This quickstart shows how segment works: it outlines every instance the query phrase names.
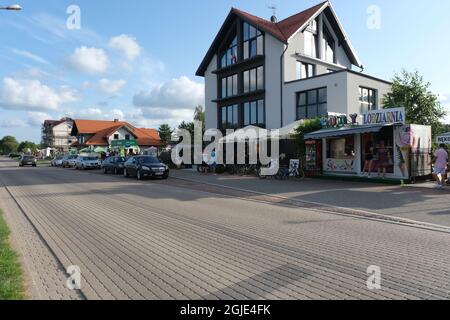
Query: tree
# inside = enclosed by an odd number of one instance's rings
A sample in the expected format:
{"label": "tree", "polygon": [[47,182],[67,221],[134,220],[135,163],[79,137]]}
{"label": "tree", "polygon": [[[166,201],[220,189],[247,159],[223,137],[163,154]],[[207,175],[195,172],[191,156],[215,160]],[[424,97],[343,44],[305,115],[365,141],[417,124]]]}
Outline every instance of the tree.
{"label": "tree", "polygon": [[20,143],[17,150],[21,153],[26,153],[29,149],[32,153],[35,152],[38,148],[39,146],[32,142],[28,141],[24,141]]}
{"label": "tree", "polygon": [[19,145],[19,144],[15,137],[10,136],[6,136],[0,140],[0,154],[7,154],[15,152],[17,152]]}
{"label": "tree", "polygon": [[178,129],[183,130],[187,130],[189,132],[192,139],[194,138],[194,129],[195,125],[194,122],[187,122],[183,121],[179,126]]}
{"label": "tree", "polygon": [[204,123],[205,121],[205,112],[202,106],[200,105],[196,107],[194,114],[194,119],[195,121],[199,121]]}
{"label": "tree", "polygon": [[441,105],[438,96],[430,91],[431,84],[425,81],[423,76],[417,71],[413,72],[402,70],[400,74],[396,74],[393,79],[392,91],[383,97],[383,108],[390,108],[405,107],[406,113],[406,120],[408,124],[430,125],[433,131],[433,135],[443,131],[443,125],[441,121],[446,114],[445,110]]}
{"label": "tree", "polygon": [[321,121],[319,118],[315,119],[304,120],[303,124],[302,124],[295,130],[295,134],[293,136],[295,142],[297,147],[298,156],[301,160],[302,159],[306,156],[306,146],[304,138],[306,134],[321,130],[322,128]]}
{"label": "tree", "polygon": [[169,144],[171,141],[173,131],[168,124],[162,124],[159,128],[159,134],[162,142],[164,146],[165,145]]}

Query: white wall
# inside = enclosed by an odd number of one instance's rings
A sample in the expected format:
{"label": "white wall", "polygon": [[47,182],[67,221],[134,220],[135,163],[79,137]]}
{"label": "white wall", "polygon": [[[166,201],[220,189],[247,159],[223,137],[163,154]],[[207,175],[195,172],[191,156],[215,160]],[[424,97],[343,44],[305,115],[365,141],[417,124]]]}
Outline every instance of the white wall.
{"label": "white wall", "polygon": [[342,113],[346,113],[347,109],[347,81],[346,72],[340,72],[336,73],[333,73],[322,76],[289,83],[285,84],[284,93],[284,125],[288,125],[296,121],[296,93],[298,92],[325,87],[327,87],[327,103],[329,112]]}
{"label": "white wall", "polygon": [[217,80],[217,75],[211,72],[217,70],[217,55],[215,55],[211,61],[205,73],[205,115],[206,129],[217,129],[218,120],[218,112],[217,103],[211,101],[218,99]]}
{"label": "white wall", "polygon": [[351,73],[347,73],[348,93],[347,91],[348,101],[348,110],[349,114],[359,114],[369,111],[367,110],[362,110],[359,101],[359,86],[377,90],[377,108],[381,110],[383,97],[391,90],[391,85],[387,83],[374,79],[366,77],[363,77],[357,74]]}
{"label": "white wall", "polygon": [[59,148],[63,148],[68,149],[71,143],[76,141],[76,137],[72,137],[71,134],[72,129],[73,125],[73,121],[66,121],[54,127],[53,128],[53,147]]}
{"label": "white wall", "polygon": [[119,136],[117,140],[126,140],[126,135],[130,135],[130,139],[135,139],[135,138],[131,132],[125,128],[120,128],[120,129],[113,133],[108,139],[109,145],[111,145],[111,142],[115,140],[114,138],[116,134]]}
{"label": "white wall", "polygon": [[370,78],[350,72],[345,71],[343,72],[338,72],[293,82],[285,84],[283,95],[284,105],[284,126],[296,121],[296,93],[309,90],[323,87],[327,87],[327,102],[328,112],[343,114],[360,114],[364,112],[360,109],[359,95],[359,87],[362,86],[377,90],[378,108],[381,108],[382,97],[390,91],[390,84],[384,82],[379,80]]}

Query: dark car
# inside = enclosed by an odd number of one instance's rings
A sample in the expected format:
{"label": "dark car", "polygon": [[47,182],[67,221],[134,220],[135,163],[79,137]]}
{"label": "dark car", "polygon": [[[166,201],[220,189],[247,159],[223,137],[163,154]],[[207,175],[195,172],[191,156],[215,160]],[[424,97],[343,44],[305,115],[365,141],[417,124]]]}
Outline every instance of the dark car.
{"label": "dark car", "polygon": [[153,157],[149,156],[135,156],[130,158],[125,162],[124,175],[125,177],[134,176],[139,180],[149,177],[153,178],[160,177],[163,179],[167,179],[169,176],[169,167],[161,162],[158,158]]}
{"label": "dark car", "polygon": [[115,156],[107,158],[103,161],[102,165],[102,169],[105,174],[111,172],[117,175],[123,173],[125,165],[126,159],[125,157]]}
{"label": "dark car", "polygon": [[37,159],[33,156],[22,156],[19,161],[19,165],[20,167],[29,166],[36,167],[37,165]]}

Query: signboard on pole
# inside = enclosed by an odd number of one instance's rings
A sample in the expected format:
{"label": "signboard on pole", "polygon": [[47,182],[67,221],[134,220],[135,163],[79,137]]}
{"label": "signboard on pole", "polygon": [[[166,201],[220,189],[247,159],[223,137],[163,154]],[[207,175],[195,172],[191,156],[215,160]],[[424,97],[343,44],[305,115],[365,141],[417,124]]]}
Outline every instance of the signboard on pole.
{"label": "signboard on pole", "polygon": [[437,137],[437,144],[446,144],[450,145],[450,133],[443,135]]}

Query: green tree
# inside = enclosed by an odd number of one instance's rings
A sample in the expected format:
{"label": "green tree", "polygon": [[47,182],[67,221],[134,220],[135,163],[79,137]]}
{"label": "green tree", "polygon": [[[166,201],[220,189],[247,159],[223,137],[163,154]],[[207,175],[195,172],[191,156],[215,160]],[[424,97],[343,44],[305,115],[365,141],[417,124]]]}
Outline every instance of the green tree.
{"label": "green tree", "polygon": [[195,121],[199,121],[204,123],[205,121],[205,112],[203,108],[204,107],[200,105],[196,107],[194,114],[194,119]]}
{"label": "green tree", "polygon": [[158,129],[161,140],[164,145],[170,144],[173,131],[168,124],[162,124]]}
{"label": "green tree", "polygon": [[402,70],[400,74],[396,74],[393,79],[392,89],[383,99],[383,108],[390,108],[405,107],[406,113],[407,123],[412,124],[427,125],[431,126],[434,134],[442,132],[444,126],[441,122],[446,114],[445,109],[440,105],[439,96],[431,92],[430,88],[431,84],[425,81],[423,76],[417,71],[413,72]]}
{"label": "green tree", "polygon": [[7,154],[15,152],[17,152],[19,145],[19,144],[15,137],[9,136],[4,136],[0,141],[0,154]]}
{"label": "green tree", "polygon": [[28,152],[28,148],[32,153],[35,152],[38,148],[39,146],[32,142],[28,141],[24,141],[20,143],[17,150],[21,153],[25,153]]}
{"label": "green tree", "polygon": [[306,146],[304,138],[306,134],[314,132],[322,129],[321,123],[321,119],[317,118],[318,119],[314,119],[304,120],[303,124],[302,124],[295,130],[295,134],[293,136],[295,142],[297,147],[297,152],[298,152],[297,156],[301,159],[305,160],[304,159],[306,155]]}
{"label": "green tree", "polygon": [[178,129],[182,130],[186,130],[190,133],[192,140],[194,137],[194,129],[195,125],[194,122],[187,122],[183,121],[179,126]]}

